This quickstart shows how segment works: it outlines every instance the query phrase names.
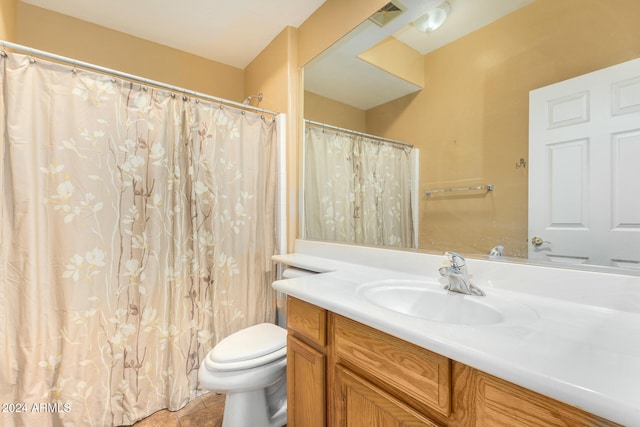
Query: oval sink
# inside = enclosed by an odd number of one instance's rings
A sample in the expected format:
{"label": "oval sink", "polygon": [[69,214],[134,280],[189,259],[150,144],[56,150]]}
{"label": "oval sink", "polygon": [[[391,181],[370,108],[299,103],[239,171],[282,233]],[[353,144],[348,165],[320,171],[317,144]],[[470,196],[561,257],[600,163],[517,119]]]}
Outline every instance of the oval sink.
{"label": "oval sink", "polygon": [[490,295],[484,296],[466,295],[454,292],[446,291],[439,282],[407,280],[384,280],[368,283],[360,286],[357,290],[357,294],[376,305],[399,313],[432,321],[460,325],[484,325],[500,323],[509,320],[515,320],[525,318],[534,319],[538,316],[527,306]]}

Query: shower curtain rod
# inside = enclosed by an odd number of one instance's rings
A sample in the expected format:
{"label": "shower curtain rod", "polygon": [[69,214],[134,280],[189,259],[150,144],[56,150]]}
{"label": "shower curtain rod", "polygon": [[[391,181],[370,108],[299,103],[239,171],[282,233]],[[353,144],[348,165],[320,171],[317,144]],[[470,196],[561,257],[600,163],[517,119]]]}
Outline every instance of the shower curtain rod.
{"label": "shower curtain rod", "polygon": [[6,48],[31,55],[53,60],[78,67],[111,75],[139,83],[160,88],[211,101],[236,107],[243,110],[250,110],[261,113],[276,116],[280,113],[256,107],[194,91],[141,77],[81,61],[62,56],[6,41],[0,39],[0,54],[4,52]]}
{"label": "shower curtain rod", "polygon": [[391,139],[385,138],[378,136],[364,133],[348,129],[330,125],[305,119],[305,123],[319,127],[321,127],[339,131],[364,137],[381,141],[382,142],[404,146],[411,148],[413,148],[413,144],[408,143]]}

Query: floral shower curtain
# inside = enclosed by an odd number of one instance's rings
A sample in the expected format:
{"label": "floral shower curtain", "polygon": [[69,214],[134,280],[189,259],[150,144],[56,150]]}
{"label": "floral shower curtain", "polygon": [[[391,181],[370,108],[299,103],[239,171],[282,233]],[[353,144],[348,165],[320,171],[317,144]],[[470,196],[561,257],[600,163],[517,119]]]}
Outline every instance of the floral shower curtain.
{"label": "floral shower curtain", "polygon": [[207,351],[223,337],[246,326],[275,319],[275,304],[270,285],[274,236],[276,127],[272,120],[250,113],[17,54],[7,54],[1,59],[0,126],[3,138],[0,153],[0,345],[4,351],[0,357],[0,426],[106,426],[128,424],[161,408],[178,409],[200,393],[196,372]]}
{"label": "floral shower curtain", "polygon": [[364,244],[386,245],[402,247],[414,247],[413,221],[411,199],[411,148],[387,143],[351,133],[325,129],[309,125],[306,129],[305,140],[304,191],[304,222],[306,237],[310,239],[328,240]]}

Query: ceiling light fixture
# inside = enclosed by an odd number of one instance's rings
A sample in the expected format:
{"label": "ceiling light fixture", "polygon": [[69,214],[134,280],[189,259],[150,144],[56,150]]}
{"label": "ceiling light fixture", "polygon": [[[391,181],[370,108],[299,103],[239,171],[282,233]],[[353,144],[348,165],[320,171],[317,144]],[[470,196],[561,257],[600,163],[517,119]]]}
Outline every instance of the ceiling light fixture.
{"label": "ceiling light fixture", "polygon": [[447,18],[449,13],[450,13],[451,7],[447,1],[432,9],[424,15],[414,21],[413,22],[413,26],[418,30],[424,32],[430,32],[434,31],[440,27],[444,22]]}

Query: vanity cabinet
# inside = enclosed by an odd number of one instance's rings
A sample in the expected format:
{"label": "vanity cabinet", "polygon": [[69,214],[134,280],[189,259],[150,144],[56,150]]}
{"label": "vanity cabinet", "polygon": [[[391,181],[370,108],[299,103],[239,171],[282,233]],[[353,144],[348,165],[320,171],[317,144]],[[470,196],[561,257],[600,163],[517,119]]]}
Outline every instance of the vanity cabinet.
{"label": "vanity cabinet", "polygon": [[470,367],[352,320],[288,296],[288,320],[289,340],[287,373],[288,381],[289,426],[369,427],[424,426],[460,427],[467,426],[507,427],[588,426],[618,426],[616,424]]}
{"label": "vanity cabinet", "polygon": [[326,401],[326,373],[327,367],[326,344],[326,330],[327,312],[323,309],[294,298],[287,297],[287,375],[288,427],[325,427],[326,423],[327,406]]}

